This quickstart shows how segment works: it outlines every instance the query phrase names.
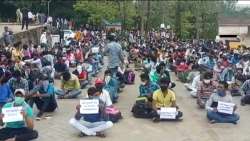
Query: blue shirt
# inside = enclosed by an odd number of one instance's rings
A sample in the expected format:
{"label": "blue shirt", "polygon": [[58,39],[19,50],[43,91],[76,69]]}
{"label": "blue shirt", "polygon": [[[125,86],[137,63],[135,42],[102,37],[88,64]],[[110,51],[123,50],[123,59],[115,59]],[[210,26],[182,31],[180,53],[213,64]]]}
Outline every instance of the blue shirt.
{"label": "blue shirt", "polygon": [[149,82],[148,84],[144,85],[140,85],[139,88],[140,96],[147,96],[151,94],[153,94],[153,92],[159,89],[159,86],[155,83]]}
{"label": "blue shirt", "polygon": [[0,103],[3,103],[8,102],[9,99],[13,98],[13,96],[10,88],[8,83],[7,83],[0,85]]}
{"label": "blue shirt", "polygon": [[109,63],[108,64],[108,68],[114,68],[120,66],[120,65],[123,61],[123,57],[122,48],[120,44],[116,42],[112,42],[106,45],[108,46],[105,49],[105,54],[109,55],[108,56]]}

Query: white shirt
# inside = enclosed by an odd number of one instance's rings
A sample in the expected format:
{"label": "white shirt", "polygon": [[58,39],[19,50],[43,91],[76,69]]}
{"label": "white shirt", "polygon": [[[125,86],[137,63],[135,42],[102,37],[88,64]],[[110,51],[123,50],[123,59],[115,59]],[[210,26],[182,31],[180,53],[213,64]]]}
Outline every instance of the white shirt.
{"label": "white shirt", "polygon": [[33,16],[32,12],[29,11],[28,14],[28,18],[31,19],[33,18]]}
{"label": "white shirt", "polygon": [[43,33],[40,38],[40,43],[48,44],[47,43],[46,33]]}
{"label": "white shirt", "polygon": [[101,95],[99,96],[102,101],[107,105],[105,106],[111,106],[112,104],[112,102],[108,91],[104,89],[103,88]]}

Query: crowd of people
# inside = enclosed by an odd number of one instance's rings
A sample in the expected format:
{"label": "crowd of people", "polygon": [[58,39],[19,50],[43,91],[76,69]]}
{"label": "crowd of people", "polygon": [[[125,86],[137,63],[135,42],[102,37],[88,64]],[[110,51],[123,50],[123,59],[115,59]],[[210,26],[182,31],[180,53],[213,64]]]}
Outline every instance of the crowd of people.
{"label": "crowd of people", "polygon": [[[190,96],[197,98],[197,106],[207,111],[207,117],[210,123],[231,123],[236,124],[239,119],[239,115],[235,112],[237,108],[233,101],[232,96],[242,96],[241,101],[241,105],[250,104],[250,64],[248,53],[249,49],[234,50],[230,50],[224,43],[211,40],[191,40],[183,42],[177,39],[172,31],[162,28],[159,30],[153,30],[144,36],[138,31],[132,31],[126,36],[114,32],[96,31],[92,31],[88,29],[81,29],[76,33],[76,37],[70,41],[68,45],[63,46],[59,44],[52,45],[48,45],[47,38],[42,34],[39,46],[31,42],[27,43],[16,42],[13,45],[9,44],[5,47],[1,47],[0,56],[0,109],[15,107],[22,107],[21,113],[24,120],[4,123],[2,119],[4,118],[4,114],[0,113],[0,123],[5,126],[0,131],[0,140],[12,140],[21,141],[34,139],[38,137],[38,131],[34,130],[33,111],[33,105],[35,104],[37,108],[36,120],[41,120],[48,117],[47,112],[52,113],[58,108],[57,100],[64,99],[73,99],[82,98],[82,89],[87,89],[87,96],[83,99],[92,100],[98,100],[98,113],[86,114],[81,112],[81,105],[76,105],[76,114],[69,120],[69,124],[80,132],[80,136],[92,136],[105,137],[104,131],[112,127],[115,122],[122,118],[121,113],[113,104],[119,102],[119,93],[125,88],[125,84],[133,84],[135,79],[135,72],[130,68],[133,63],[136,70],[140,71],[140,77],[141,83],[138,88],[138,96],[132,110],[133,115],[138,118],[148,118],[155,122],[163,120],[173,120],[182,121],[183,115],[177,102],[178,100],[175,93],[176,81],[181,81],[190,93]],[[234,104],[233,113],[221,113],[217,107],[221,102]],[[164,110],[173,110],[174,114],[173,118],[167,118],[163,116]],[[97,77],[102,70],[104,70],[104,77]],[[104,56],[106,55],[108,59],[108,63],[104,64]],[[173,80],[171,72],[176,75],[177,80]],[[60,81],[60,88],[54,83]],[[49,31],[45,27],[44,34]]]}

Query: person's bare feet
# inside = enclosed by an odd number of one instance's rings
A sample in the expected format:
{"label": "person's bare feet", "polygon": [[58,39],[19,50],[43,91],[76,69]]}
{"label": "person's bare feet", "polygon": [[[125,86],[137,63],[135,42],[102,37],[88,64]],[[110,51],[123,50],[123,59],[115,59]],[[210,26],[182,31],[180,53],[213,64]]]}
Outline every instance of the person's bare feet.
{"label": "person's bare feet", "polygon": [[107,136],[105,134],[101,132],[97,132],[96,135],[96,136],[101,138],[105,138]]}

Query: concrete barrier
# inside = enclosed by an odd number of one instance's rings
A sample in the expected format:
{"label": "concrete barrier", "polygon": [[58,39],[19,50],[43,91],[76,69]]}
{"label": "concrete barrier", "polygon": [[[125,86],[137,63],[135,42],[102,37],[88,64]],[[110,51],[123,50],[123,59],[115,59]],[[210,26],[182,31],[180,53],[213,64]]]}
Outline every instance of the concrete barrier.
{"label": "concrete barrier", "polygon": [[[35,44],[39,44],[40,40],[40,38],[42,31],[43,30],[45,26],[40,26],[29,30],[16,33],[14,33],[14,43],[20,41],[23,43],[28,43],[29,39],[30,40]],[[0,39],[0,45],[4,45],[4,42],[2,36]]]}

